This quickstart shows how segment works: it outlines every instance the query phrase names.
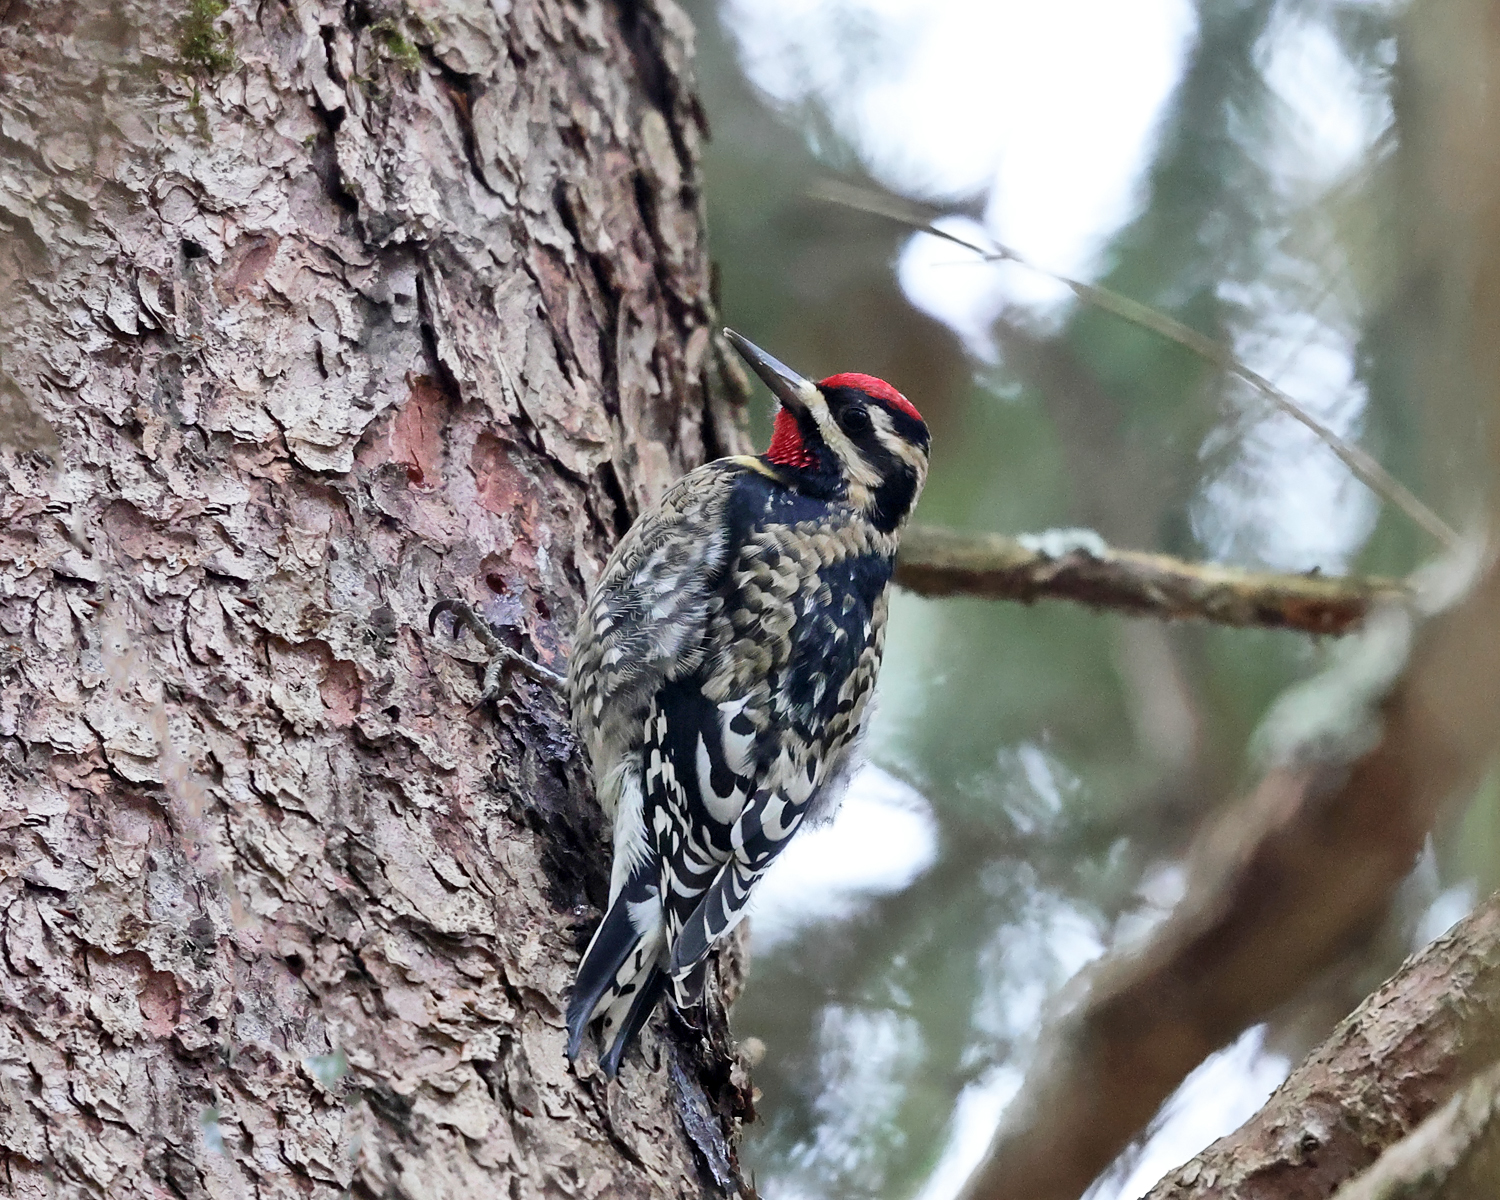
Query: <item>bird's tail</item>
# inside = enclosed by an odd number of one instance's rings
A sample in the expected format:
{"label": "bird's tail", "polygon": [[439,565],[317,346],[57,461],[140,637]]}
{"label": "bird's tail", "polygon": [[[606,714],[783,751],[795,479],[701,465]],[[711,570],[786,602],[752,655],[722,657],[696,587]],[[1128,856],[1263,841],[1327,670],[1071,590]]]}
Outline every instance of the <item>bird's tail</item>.
{"label": "bird's tail", "polygon": [[659,931],[642,940],[642,950],[651,942],[649,957],[643,954],[638,957],[645,961],[638,973],[620,987],[616,997],[604,1011],[600,1029],[600,1045],[606,1047],[599,1064],[608,1078],[614,1078],[624,1055],[666,991],[667,977],[661,968],[660,955],[663,939]]}
{"label": "bird's tail", "polygon": [[666,969],[671,979],[675,1001],[680,1008],[701,1002],[711,950],[746,916],[746,904],[752,888],[764,871],[738,859],[732,859],[724,864],[674,939]]}
{"label": "bird's tail", "polygon": [[651,1013],[667,982],[660,963],[664,946],[655,886],[648,881],[648,871],[640,870],[630,877],[611,905],[580,962],[567,1014],[569,1037],[567,1052],[570,1061],[576,1058],[589,1025],[601,1018],[601,1067],[612,1079],[626,1050]]}

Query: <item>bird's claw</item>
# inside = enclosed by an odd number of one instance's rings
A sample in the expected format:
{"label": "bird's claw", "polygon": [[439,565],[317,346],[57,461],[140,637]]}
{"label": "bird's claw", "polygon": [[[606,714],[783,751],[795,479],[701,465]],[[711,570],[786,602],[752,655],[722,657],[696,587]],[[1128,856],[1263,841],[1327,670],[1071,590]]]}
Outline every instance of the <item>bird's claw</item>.
{"label": "bird's claw", "polygon": [[505,671],[514,666],[555,690],[562,691],[566,684],[565,678],[505,645],[491,626],[476,613],[471,606],[461,600],[449,599],[436,603],[429,613],[429,632],[435,635],[438,619],[445,614],[452,617],[456,635],[463,628],[470,630],[489,653],[481,688],[481,696],[476,708],[497,698],[503,690]]}

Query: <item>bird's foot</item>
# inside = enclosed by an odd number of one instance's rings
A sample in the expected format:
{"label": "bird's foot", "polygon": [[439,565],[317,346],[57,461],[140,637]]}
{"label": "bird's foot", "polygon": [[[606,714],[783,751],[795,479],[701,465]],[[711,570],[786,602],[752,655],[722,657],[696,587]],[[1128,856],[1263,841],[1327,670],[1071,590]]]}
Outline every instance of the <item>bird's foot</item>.
{"label": "bird's foot", "polygon": [[479,704],[494,700],[502,693],[505,673],[512,668],[518,669],[559,692],[565,690],[565,678],[505,645],[492,627],[465,602],[456,599],[439,601],[429,613],[429,631],[435,635],[438,618],[445,614],[453,617],[455,636],[463,628],[469,628],[490,655],[484,675]]}

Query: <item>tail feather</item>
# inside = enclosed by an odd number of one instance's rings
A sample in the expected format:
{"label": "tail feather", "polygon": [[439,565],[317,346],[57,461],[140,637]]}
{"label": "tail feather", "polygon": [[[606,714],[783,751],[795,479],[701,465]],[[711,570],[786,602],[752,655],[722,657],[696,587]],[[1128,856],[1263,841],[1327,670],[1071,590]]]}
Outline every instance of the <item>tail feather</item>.
{"label": "tail feather", "polygon": [[745,918],[750,893],[803,822],[808,803],[793,803],[781,789],[764,789],[756,792],[737,819],[730,841],[738,848],[723,864],[694,907],[675,933],[666,970],[682,1003],[700,999],[705,976],[702,966],[713,947]]}
{"label": "tail feather", "polygon": [[[609,1047],[599,1061],[606,1078],[614,1078],[625,1053],[647,1021],[666,989],[668,980],[658,961],[653,961],[636,986],[628,993],[622,993],[617,1001],[606,1010],[601,1030],[601,1042]],[[661,939],[658,934],[653,940],[659,948]]]}
{"label": "tail feather", "polygon": [[701,990],[704,974],[698,969],[703,964],[714,945],[734,928],[746,915],[746,902],[754,884],[762,873],[737,859],[731,859],[722,868],[677,935],[673,944],[667,971],[679,985],[687,984],[696,971],[696,988],[684,991]]}
{"label": "tail feather", "polygon": [[709,966],[712,959],[706,955],[684,974],[676,977],[670,977],[671,992],[674,1004],[680,1011],[698,1005],[703,999]]}
{"label": "tail feather", "polygon": [[570,1061],[576,1058],[589,1024],[619,996],[621,987],[631,982],[658,955],[654,941],[648,953],[643,953],[643,936],[631,914],[632,905],[652,899],[654,891],[642,870],[629,879],[614,900],[585,952],[577,972],[566,1018],[569,1032],[567,1055]]}

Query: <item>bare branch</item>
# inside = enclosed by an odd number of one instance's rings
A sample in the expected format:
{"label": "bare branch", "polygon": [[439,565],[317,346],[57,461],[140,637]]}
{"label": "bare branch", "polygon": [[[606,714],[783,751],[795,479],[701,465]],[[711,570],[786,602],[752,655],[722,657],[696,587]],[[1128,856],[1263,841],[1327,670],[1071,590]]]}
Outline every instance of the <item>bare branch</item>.
{"label": "bare branch", "polygon": [[[1295,1070],[1257,1114],[1237,1130],[1161,1180],[1147,1197],[1153,1200],[1320,1200],[1373,1164],[1387,1146],[1397,1145],[1451,1094],[1454,1086],[1500,1054],[1500,895],[1496,896],[1410,960],[1336,1028],[1330,1037]],[[1357,1191],[1351,1183],[1339,1200],[1385,1194]],[[1391,1167],[1375,1167],[1389,1178]]]}
{"label": "bare branch", "polygon": [[1195,618],[1230,626],[1292,629],[1315,634],[1342,635],[1359,627],[1375,604],[1409,600],[1409,590],[1397,580],[1256,572],[1208,563],[1195,563],[1163,555],[1112,549],[1096,541],[1050,548],[1035,538],[1018,539],[999,534],[967,534],[932,526],[913,526],[905,532],[895,580],[907,589],[925,596],[971,595],[1030,603],[1039,599],[1060,599],[1130,614],[1165,619]]}
{"label": "bare branch", "polygon": [[880,216],[967,248],[988,261],[1011,261],[1056,280],[1074,292],[1081,300],[1171,341],[1248,383],[1277,409],[1306,427],[1342,461],[1350,472],[1378,496],[1395,506],[1447,549],[1458,543],[1456,532],[1367,452],[1339,436],[1280,388],[1247,366],[1227,347],[1151,307],[1112,290],[1073,279],[1036,264],[1010,248],[996,243],[986,247],[937,226],[932,215],[924,207],[837,180],[825,180],[810,190],[813,197]]}

